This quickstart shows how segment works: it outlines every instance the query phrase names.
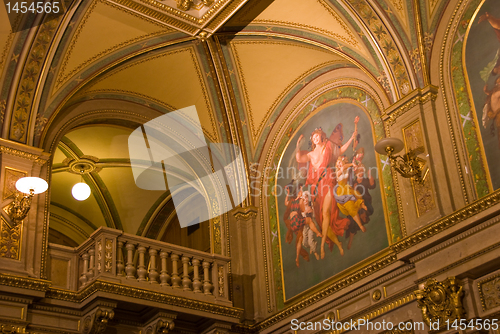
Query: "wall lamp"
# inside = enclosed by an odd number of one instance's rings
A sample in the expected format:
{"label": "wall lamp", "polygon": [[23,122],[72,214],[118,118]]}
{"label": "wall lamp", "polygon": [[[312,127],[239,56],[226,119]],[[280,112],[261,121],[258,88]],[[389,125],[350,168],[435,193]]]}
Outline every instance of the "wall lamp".
{"label": "wall lamp", "polygon": [[15,197],[13,201],[8,208],[7,211],[13,225],[14,226],[20,224],[27,215],[30,209],[32,199],[35,194],[43,193],[48,189],[48,185],[46,181],[40,178],[36,177],[23,177],[16,182],[15,186],[18,191],[15,195]]}
{"label": "wall lamp", "polygon": [[398,153],[404,148],[404,144],[400,139],[394,138],[383,138],[375,146],[376,152],[382,155],[387,155],[390,160],[391,166],[394,169],[405,178],[410,178],[416,182],[423,183],[429,171],[425,166],[426,160],[418,157],[418,155],[424,152],[424,148],[422,147],[412,150],[401,156],[393,154]]}

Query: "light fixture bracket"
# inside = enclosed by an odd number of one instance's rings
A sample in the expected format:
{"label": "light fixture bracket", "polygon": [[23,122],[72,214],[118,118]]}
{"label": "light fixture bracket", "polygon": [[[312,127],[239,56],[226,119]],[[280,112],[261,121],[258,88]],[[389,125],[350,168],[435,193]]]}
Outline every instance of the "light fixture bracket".
{"label": "light fixture bracket", "polygon": [[420,184],[424,182],[428,172],[428,168],[426,168],[426,160],[417,156],[424,152],[424,148],[420,147],[409,151],[402,156],[393,154],[403,150],[404,145],[402,141],[396,138],[384,138],[375,145],[375,150],[382,155],[387,155],[390,161],[391,165],[399,174],[405,178],[409,178]]}

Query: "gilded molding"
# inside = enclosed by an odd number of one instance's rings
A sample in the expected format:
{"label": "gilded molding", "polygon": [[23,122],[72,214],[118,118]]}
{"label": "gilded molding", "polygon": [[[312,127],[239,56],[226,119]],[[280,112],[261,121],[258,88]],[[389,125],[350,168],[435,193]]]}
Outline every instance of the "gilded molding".
{"label": "gilded molding", "polygon": [[296,303],[264,321],[259,325],[259,329],[264,329],[291,316],[297,312],[301,311],[338,291],[343,289],[382,269],[397,261],[397,257],[394,253],[389,255],[357,271],[343,279],[338,280],[333,284],[312,295],[311,296]]}
{"label": "gilded molding", "polygon": [[[20,150],[4,146],[0,146],[0,153],[3,154],[7,154],[15,156],[34,161],[39,161],[39,155],[34,154],[25,152]],[[46,162],[44,159],[42,165]]]}
{"label": "gilded molding", "polygon": [[[148,5],[156,8],[178,17],[184,20],[189,21],[197,25],[201,25],[207,21],[213,16],[231,0],[217,0],[212,4],[210,8],[201,18],[197,18],[172,7],[168,6],[156,1],[152,0],[139,0]],[[201,0],[205,6],[209,6],[212,1],[210,0]],[[177,0],[182,1],[184,0]]]}
{"label": "gilded molding", "polygon": [[215,16],[205,29],[206,29],[210,31],[215,31],[219,26],[223,24],[226,19],[230,18],[230,16],[248,0],[232,0],[226,7]]}
{"label": "gilded molding", "polygon": [[0,273],[0,285],[10,286],[13,287],[32,290],[45,292],[49,290],[51,282],[50,281],[32,278],[14,276]]}
{"label": "gilded molding", "polygon": [[465,220],[470,218],[491,207],[499,203],[500,201],[500,189],[487,196],[455,212],[432,223],[416,232],[391,246],[391,249],[398,253],[400,253],[405,250],[416,245],[425,240],[436,235],[441,232]]}
{"label": "gilded molding", "polygon": [[46,297],[65,301],[78,303],[85,300],[95,293],[102,292],[155,302],[169,305],[197,310],[227,316],[238,319],[243,314],[243,310],[238,308],[223,306],[176,296],[165,294],[119,284],[112,283],[100,280],[95,280],[83,289],[76,292],[72,291],[54,288],[50,288],[47,292]]}
{"label": "gilded molding", "polygon": [[396,123],[397,118],[398,118],[410,110],[417,105],[421,105],[425,103],[430,100],[435,101],[437,97],[437,92],[430,91],[423,94],[422,95],[419,91],[418,95],[395,110],[387,114],[390,116],[387,120],[388,124],[392,126]]}
{"label": "gilded molding", "polygon": [[[169,8],[171,12],[181,13],[181,19],[177,19],[159,11],[139,3],[132,0],[113,0],[114,3],[121,5],[135,12],[138,12],[145,16],[159,21],[169,26],[175,27],[182,31],[186,32],[193,35],[198,31],[196,24],[197,19],[191,16],[181,12],[171,7],[163,5],[159,2],[155,1],[141,0],[142,2],[155,7],[162,6],[164,10]],[[192,23],[191,24],[184,21],[185,20]]]}
{"label": "gilded molding", "polygon": [[[456,164],[464,200],[466,205],[470,202],[466,187],[461,163],[456,139],[453,124],[451,117],[450,107],[448,104],[447,92],[444,75],[445,74],[444,67],[444,62],[445,52],[448,43],[443,43],[440,51],[439,66],[439,78],[440,82],[439,86],[442,87],[441,93],[447,120],[449,130]],[[443,41],[453,41],[450,38],[450,31],[454,24],[454,31],[456,30],[459,23],[455,19],[459,13],[457,12],[462,6],[463,0],[459,0],[456,4],[448,25],[444,34]],[[462,156],[467,157],[464,146],[462,148]],[[460,17],[464,10],[462,7],[460,14]]]}
{"label": "gilded molding", "polygon": [[73,309],[54,306],[42,305],[37,304],[33,304],[29,306],[31,309],[49,312],[52,313],[65,314],[69,315],[78,316],[78,317],[82,316],[82,312],[77,310],[73,310]]}
{"label": "gilded molding", "polygon": [[235,209],[233,212],[234,217],[238,220],[247,220],[254,219],[256,218],[258,213],[258,208],[256,207],[250,206],[248,207]]}
{"label": "gilded molding", "polygon": [[410,258],[410,263],[415,263],[433,254],[454,244],[459,242],[464,239],[469,237],[499,222],[500,220],[500,216],[497,216],[472,228],[434,247],[424,252],[420,253],[414,257]]}
{"label": "gilded molding", "polygon": [[[355,324],[362,319],[366,321],[378,317],[391,311],[415,300],[415,297],[413,293],[404,292],[398,296],[392,299],[383,303],[378,304],[370,310],[365,310],[361,312],[357,315],[350,316],[342,319],[342,322],[347,322],[352,319]],[[346,330],[334,330],[329,333],[332,334],[340,334]],[[263,329],[259,323],[259,330]],[[393,332],[383,332],[388,334]],[[337,319],[338,322],[341,319]],[[395,332],[398,334],[400,332]]]}

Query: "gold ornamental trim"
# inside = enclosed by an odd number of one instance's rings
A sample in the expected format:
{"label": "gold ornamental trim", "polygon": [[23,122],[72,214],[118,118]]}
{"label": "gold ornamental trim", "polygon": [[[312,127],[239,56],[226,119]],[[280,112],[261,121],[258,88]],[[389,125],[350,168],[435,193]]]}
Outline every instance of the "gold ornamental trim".
{"label": "gold ornamental trim", "polygon": [[4,146],[0,146],[0,153],[3,154],[7,154],[27,159],[35,161],[40,160],[38,155],[30,153]]}
{"label": "gold ornamental trim", "polygon": [[340,280],[322,290],[299,302],[287,308],[264,321],[259,326],[259,330],[267,328],[278,322],[279,322],[308,307],[355,283],[364,278],[388,266],[397,261],[397,258],[396,254],[390,254],[381,259],[357,271],[343,279]]}
{"label": "gold ornamental trim", "polygon": [[391,249],[397,253],[399,253],[422,242],[455,225],[480,213],[492,207],[500,202],[500,189],[486,196],[459,210],[430,224],[411,235],[396,243],[391,246]]}
{"label": "gold ornamental trim", "polygon": [[[169,26],[177,28],[192,35],[196,33],[198,29],[188,23],[182,21],[182,20],[174,18],[166,14],[160,12],[145,5],[136,2],[131,0],[113,0],[114,3],[121,5],[129,9],[140,13],[148,17],[163,23]],[[192,16],[193,20],[189,20],[187,17],[183,17],[183,19],[188,20],[192,22],[191,24],[195,24],[195,18]],[[166,6],[164,7],[174,10],[173,8]],[[155,1],[154,3],[159,5],[161,4]]]}
{"label": "gold ornamental trim", "polygon": [[480,299],[483,311],[489,310],[499,306],[500,304],[500,299],[498,293],[497,287],[500,286],[500,273],[499,273],[479,281],[478,280],[477,285],[479,292]]}
{"label": "gold ornamental trim", "polygon": [[243,309],[232,307],[218,305],[182,297],[170,295],[166,294],[128,286],[121,284],[112,283],[100,280],[97,280],[92,283],[82,290],[76,292],[62,289],[52,288],[47,291],[46,297],[49,298],[78,303],[83,301],[92,295],[99,292],[103,292],[156,302],[164,304],[197,310],[226,316],[238,319],[243,315]]}
{"label": "gold ornamental trim", "polygon": [[430,90],[426,92],[422,92],[422,90],[416,90],[417,95],[407,102],[393,111],[387,112],[385,113],[390,116],[387,120],[388,125],[394,125],[399,117],[407,112],[417,105],[421,105],[430,100],[435,101],[437,98],[437,87],[429,86]]}
{"label": "gold ornamental trim", "polygon": [[233,212],[234,217],[239,220],[248,220],[253,219],[257,217],[258,209],[258,208],[251,206],[252,207],[241,208],[235,209]]}
{"label": "gold ornamental trim", "polygon": [[[415,297],[412,291],[411,293],[406,293],[401,297],[391,301],[376,306],[376,308],[364,313],[360,316],[352,316],[341,320],[346,321],[352,319],[354,319],[353,323],[357,324],[359,320],[363,320],[367,321],[373,319],[389,312],[395,309],[411,302],[415,300]],[[349,330],[346,330],[335,330],[330,333],[334,334],[338,334]],[[338,314],[337,317],[338,320]]]}
{"label": "gold ornamental trim", "polygon": [[21,277],[5,274],[0,274],[0,285],[10,286],[13,287],[32,290],[45,292],[49,290],[51,282],[50,281],[33,278]]}

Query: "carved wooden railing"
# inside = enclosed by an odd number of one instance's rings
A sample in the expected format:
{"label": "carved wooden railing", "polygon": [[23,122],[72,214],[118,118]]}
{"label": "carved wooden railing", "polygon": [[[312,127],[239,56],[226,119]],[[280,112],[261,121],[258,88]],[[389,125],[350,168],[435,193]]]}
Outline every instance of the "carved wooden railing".
{"label": "carved wooden railing", "polygon": [[[61,266],[65,259],[67,268],[79,268],[77,277],[68,273],[68,283],[61,286],[70,289],[83,289],[97,279],[102,279],[142,288],[155,290],[187,297],[209,301],[217,301],[224,304],[229,303],[228,294],[228,271],[230,259],[224,256],[207,253],[146,238],[122,232],[111,228],[101,227],[96,231],[82,244],[76,248],[71,248],[52,244],[48,245],[51,264],[51,273],[61,273],[61,269],[54,266]],[[60,278],[53,277],[54,281],[61,282]]]}

